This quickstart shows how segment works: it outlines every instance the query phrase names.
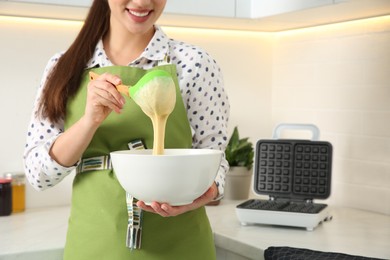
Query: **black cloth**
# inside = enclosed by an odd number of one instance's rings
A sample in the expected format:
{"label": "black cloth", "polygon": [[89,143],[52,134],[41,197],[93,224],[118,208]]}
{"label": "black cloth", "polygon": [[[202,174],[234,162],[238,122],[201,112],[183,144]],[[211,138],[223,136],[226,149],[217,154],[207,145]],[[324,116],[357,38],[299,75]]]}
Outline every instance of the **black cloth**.
{"label": "black cloth", "polygon": [[264,252],[264,256],[265,260],[385,260],[383,259],[373,258],[367,257],[357,256],[340,253],[326,252],[316,251],[307,249],[286,247],[268,247]]}

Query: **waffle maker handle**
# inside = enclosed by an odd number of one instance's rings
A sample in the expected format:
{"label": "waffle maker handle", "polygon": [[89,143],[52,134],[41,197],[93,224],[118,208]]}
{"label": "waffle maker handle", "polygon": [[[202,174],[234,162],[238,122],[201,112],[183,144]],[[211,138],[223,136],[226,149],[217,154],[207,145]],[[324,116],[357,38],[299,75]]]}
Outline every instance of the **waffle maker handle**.
{"label": "waffle maker handle", "polygon": [[291,124],[283,123],[278,125],[274,128],[273,135],[272,139],[279,139],[281,135],[281,132],[286,129],[295,130],[307,130],[312,132],[312,141],[318,141],[319,139],[320,132],[318,127],[316,125],[312,124]]}

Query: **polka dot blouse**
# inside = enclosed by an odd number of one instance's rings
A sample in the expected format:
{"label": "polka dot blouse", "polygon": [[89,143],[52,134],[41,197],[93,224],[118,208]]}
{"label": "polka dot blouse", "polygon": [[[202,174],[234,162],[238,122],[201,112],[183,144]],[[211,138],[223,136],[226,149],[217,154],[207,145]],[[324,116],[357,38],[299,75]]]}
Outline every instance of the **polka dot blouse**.
{"label": "polka dot blouse", "polygon": [[[201,48],[167,38],[165,34],[160,27],[156,26],[156,33],[140,57],[130,63],[129,66],[147,69],[157,66],[168,53],[172,64],[176,65],[181,94],[185,105],[193,136],[193,148],[210,148],[224,151],[228,141],[227,134],[227,125],[229,114],[229,104],[227,95],[224,90],[222,74],[215,60]],[[35,189],[43,190],[55,185],[74,170],[80,161],[74,167],[63,167],[50,157],[49,151],[56,138],[64,132],[64,122],[52,123],[38,114],[38,105],[44,85],[49,73],[62,54],[60,53],[53,56],[49,61],[45,69],[35,102],[31,121],[29,125],[24,155],[25,172],[28,180]],[[86,68],[112,66],[112,64],[104,52],[102,41],[100,41],[91,60],[86,64]],[[225,175],[229,167],[227,161],[223,157],[216,180],[220,196],[223,195]]]}

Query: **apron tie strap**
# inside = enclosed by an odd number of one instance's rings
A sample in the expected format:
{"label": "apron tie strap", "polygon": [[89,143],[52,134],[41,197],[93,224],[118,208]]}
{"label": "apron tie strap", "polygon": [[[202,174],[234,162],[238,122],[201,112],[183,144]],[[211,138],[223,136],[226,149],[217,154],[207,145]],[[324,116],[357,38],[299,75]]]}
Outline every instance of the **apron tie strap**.
{"label": "apron tie strap", "polygon": [[112,167],[111,160],[109,155],[102,155],[104,156],[100,156],[82,159],[80,164],[77,166],[76,170],[76,174],[89,171],[102,170],[112,169]]}
{"label": "apron tie strap", "polygon": [[[138,200],[130,194],[126,192],[126,200],[128,215],[128,226],[126,234],[126,246],[132,250],[141,248],[142,226],[142,216],[143,210],[136,205]],[[111,159],[109,155],[100,156],[82,159],[81,162],[76,169],[76,174],[89,171],[102,170],[112,169]],[[128,143],[128,148],[131,150],[142,150],[146,148],[141,140],[135,140]]]}

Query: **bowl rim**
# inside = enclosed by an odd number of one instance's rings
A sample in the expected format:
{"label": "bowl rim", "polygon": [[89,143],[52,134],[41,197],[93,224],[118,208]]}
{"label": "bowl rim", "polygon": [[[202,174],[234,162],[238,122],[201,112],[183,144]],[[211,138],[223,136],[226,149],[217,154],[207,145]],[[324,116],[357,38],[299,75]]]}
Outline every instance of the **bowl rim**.
{"label": "bowl rim", "polygon": [[[217,155],[221,155],[224,153],[220,150],[205,148],[204,150],[203,148],[199,149],[195,148],[166,148],[168,149],[164,149],[164,154],[160,155],[156,155],[156,156],[161,157],[178,157],[193,156],[195,155],[200,156]],[[125,155],[144,156],[148,156],[152,155],[153,149],[140,149],[138,150],[119,150],[110,152],[111,155]],[[190,151],[194,153],[178,153],[184,151]]]}

